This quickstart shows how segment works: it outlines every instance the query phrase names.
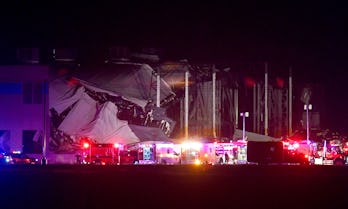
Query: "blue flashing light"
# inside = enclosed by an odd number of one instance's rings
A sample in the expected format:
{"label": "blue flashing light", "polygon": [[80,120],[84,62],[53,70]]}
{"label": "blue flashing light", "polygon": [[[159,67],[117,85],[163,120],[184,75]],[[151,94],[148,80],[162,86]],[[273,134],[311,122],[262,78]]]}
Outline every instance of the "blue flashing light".
{"label": "blue flashing light", "polygon": [[0,94],[21,94],[22,92],[22,87],[21,83],[0,83]]}

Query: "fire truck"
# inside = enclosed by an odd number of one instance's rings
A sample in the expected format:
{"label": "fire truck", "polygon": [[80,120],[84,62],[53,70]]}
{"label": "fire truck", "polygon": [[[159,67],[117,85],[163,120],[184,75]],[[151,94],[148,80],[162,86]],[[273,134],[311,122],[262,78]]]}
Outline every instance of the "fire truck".
{"label": "fire truck", "polygon": [[102,144],[94,143],[90,140],[84,139],[81,143],[81,149],[79,153],[76,157],[78,164],[110,165],[122,165],[145,164],[180,164],[180,146],[169,143],[151,142],[137,143],[125,145],[119,144],[118,143],[112,144]]}
{"label": "fire truck", "polygon": [[283,162],[286,163],[291,163],[304,165],[308,165],[311,161],[312,152],[311,145],[305,140],[295,141],[297,140],[295,140],[288,139],[283,141]]}
{"label": "fire truck", "polygon": [[284,146],[283,153],[283,161],[287,163],[297,163],[305,165],[309,164],[324,165],[342,165],[346,164],[347,160],[348,148],[348,144],[343,145],[340,141],[336,140],[323,140],[323,142],[312,142],[308,143],[307,140],[295,141],[290,140],[286,140],[282,142]]}
{"label": "fire truck", "polygon": [[331,165],[345,165],[347,161],[348,151],[348,146],[347,142],[343,143],[339,140],[323,140],[323,142],[321,143],[314,143],[314,147],[313,154],[314,164]]}
{"label": "fire truck", "polygon": [[91,141],[85,140],[83,141],[82,142],[81,147],[82,147],[80,151],[76,156],[76,160],[77,164],[86,164],[105,165],[109,165],[120,164],[120,160],[122,145],[116,143],[114,144],[102,144],[92,143]]}
{"label": "fire truck", "polygon": [[[80,164],[106,165],[121,165],[144,164],[151,164],[153,158],[149,147],[140,147],[137,145],[130,145],[126,146],[118,143],[112,144],[101,144],[95,143],[88,141],[84,141],[81,146],[82,147],[80,152],[77,156],[77,163]],[[146,156],[144,158],[144,152]]]}

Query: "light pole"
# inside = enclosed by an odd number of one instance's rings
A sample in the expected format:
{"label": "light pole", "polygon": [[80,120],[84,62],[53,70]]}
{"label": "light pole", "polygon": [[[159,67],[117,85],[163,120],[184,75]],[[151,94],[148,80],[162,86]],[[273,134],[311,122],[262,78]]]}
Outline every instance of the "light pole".
{"label": "light pole", "polygon": [[310,134],[309,119],[309,110],[312,110],[312,105],[310,104],[305,104],[304,106],[304,110],[306,110],[306,123],[307,135],[306,140],[307,138],[307,144],[310,144],[309,138]]}
{"label": "light pole", "polygon": [[46,79],[43,83],[43,140],[42,155],[41,164],[43,165],[47,165],[47,141],[46,143],[47,137],[47,123],[46,125],[47,121],[47,103],[46,99],[47,100],[48,88],[47,82]]}
{"label": "light pole", "polygon": [[245,127],[245,118],[248,117],[249,117],[249,112],[243,112],[239,114],[241,115],[240,116],[244,117],[243,118],[243,140],[245,141],[246,140]]}

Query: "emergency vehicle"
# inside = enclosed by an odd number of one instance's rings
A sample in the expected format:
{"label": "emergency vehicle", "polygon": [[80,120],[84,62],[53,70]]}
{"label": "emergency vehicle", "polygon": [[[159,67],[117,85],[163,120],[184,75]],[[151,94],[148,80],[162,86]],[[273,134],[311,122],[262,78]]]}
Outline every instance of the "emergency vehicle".
{"label": "emergency vehicle", "polygon": [[241,140],[237,141],[231,141],[233,140],[226,141],[214,139],[204,143],[202,142],[187,142],[182,144],[182,164],[209,164],[213,165],[220,164],[246,164],[246,142]]}
{"label": "emergency vehicle", "polygon": [[172,143],[148,142],[137,143],[125,145],[114,143],[116,144],[101,144],[93,143],[91,140],[85,139],[81,143],[81,149],[78,155],[76,155],[76,160],[78,164],[84,164],[107,165],[115,165],[150,164],[180,164],[180,146],[176,145]]}
{"label": "emergency vehicle", "polygon": [[347,161],[347,158],[348,150],[346,146],[348,144],[342,142],[338,140],[323,140],[323,142],[321,143],[314,143],[314,148],[313,152],[314,164],[325,165],[345,165]]}
{"label": "emergency vehicle", "polygon": [[181,146],[180,144],[168,143],[157,143],[155,144],[155,148],[156,154],[155,152],[156,158],[155,156],[156,164],[162,164],[166,165],[167,164],[171,165],[180,164],[181,152]]}
{"label": "emergency vehicle", "polygon": [[311,145],[305,140],[295,141],[297,140],[285,139],[287,140],[283,140],[283,162],[286,163],[292,163],[296,164],[307,165],[310,163],[312,154]]}
{"label": "emergency vehicle", "polygon": [[77,164],[86,164],[105,165],[109,165],[120,164],[120,154],[122,147],[122,145],[116,143],[114,144],[102,144],[92,143],[91,141],[87,140],[83,140],[81,145],[82,147],[79,154],[76,155],[76,160]]}
{"label": "emergency vehicle", "polygon": [[[172,143],[171,142],[151,141],[146,141],[148,142],[143,142],[134,144],[126,145],[123,153],[130,152],[132,152],[137,156],[135,160],[135,164],[165,164],[163,165],[170,164],[168,165],[180,164],[181,150],[181,145]],[[122,155],[121,157],[121,165],[122,163]]]}

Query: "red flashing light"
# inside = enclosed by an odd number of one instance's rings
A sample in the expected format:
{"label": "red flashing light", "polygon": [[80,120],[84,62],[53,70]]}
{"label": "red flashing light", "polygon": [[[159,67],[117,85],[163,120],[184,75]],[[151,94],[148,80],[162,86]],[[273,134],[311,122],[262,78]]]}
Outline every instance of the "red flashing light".
{"label": "red flashing light", "polygon": [[114,148],[119,148],[120,146],[120,144],[116,143],[114,144]]}
{"label": "red flashing light", "polygon": [[276,80],[277,85],[279,88],[283,88],[284,87],[284,83],[285,83],[283,79],[279,77],[277,77]]}
{"label": "red flashing light", "polygon": [[74,86],[80,83],[79,82],[77,79],[73,78],[72,77],[69,81],[68,79],[68,86]]}
{"label": "red flashing light", "polygon": [[305,158],[308,158],[308,155],[306,153]]}
{"label": "red flashing light", "polygon": [[244,80],[246,87],[250,88],[254,87],[254,86],[256,83],[254,79],[250,77],[246,77]]}
{"label": "red flashing light", "polygon": [[58,75],[61,76],[65,75],[69,72],[68,71],[66,68],[62,68],[58,70]]}
{"label": "red flashing light", "polygon": [[84,144],[83,142],[83,147],[87,149],[88,147],[89,149],[90,144],[86,142]]}

